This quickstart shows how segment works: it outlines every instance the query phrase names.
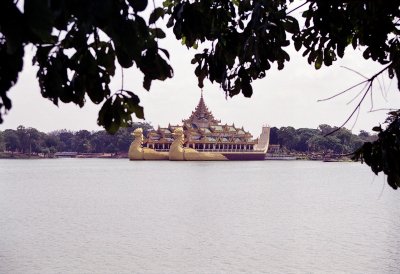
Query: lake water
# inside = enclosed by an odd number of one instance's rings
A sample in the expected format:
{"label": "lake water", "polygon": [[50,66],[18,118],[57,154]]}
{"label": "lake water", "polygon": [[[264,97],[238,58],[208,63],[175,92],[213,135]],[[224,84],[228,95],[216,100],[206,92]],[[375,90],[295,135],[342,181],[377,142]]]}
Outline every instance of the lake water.
{"label": "lake water", "polygon": [[400,273],[400,191],[394,191],[384,182],[384,176],[375,177],[367,166],[356,163],[328,163],[304,161],[212,162],[130,162],[124,159],[59,159],[55,160],[0,160],[0,273],[303,273]]}

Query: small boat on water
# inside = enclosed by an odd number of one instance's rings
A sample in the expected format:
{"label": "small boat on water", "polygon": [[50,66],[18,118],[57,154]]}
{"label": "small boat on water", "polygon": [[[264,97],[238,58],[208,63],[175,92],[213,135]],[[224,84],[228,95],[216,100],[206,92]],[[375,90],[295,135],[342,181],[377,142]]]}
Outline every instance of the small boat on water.
{"label": "small boat on water", "polygon": [[289,155],[275,154],[271,154],[267,153],[265,157],[265,160],[279,160],[288,161],[297,160],[297,157]]}
{"label": "small boat on water", "polygon": [[330,157],[326,157],[321,161],[326,162],[353,162],[350,158],[346,157],[338,157],[332,158]]}
{"label": "small boat on water", "polygon": [[337,158],[336,159],[332,158],[325,158],[324,157],[323,162],[341,162],[341,160]]}

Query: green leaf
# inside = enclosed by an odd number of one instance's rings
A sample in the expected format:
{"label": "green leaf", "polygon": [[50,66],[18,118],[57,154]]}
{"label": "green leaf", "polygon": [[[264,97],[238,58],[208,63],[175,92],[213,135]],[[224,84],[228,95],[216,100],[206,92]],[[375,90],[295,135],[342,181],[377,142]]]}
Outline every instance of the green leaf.
{"label": "green leaf", "polygon": [[323,60],[323,56],[322,52],[319,52],[315,61],[315,69],[320,69],[322,65]]}
{"label": "green leaf", "polygon": [[351,42],[352,44],[353,49],[356,49],[357,45],[358,45],[357,38],[358,37],[353,37]]}
{"label": "green leaf", "polygon": [[163,2],[163,7],[169,7],[173,5],[173,4],[172,0],[166,0],[164,1]]}
{"label": "green leaf", "polygon": [[11,109],[12,105],[12,104],[11,100],[6,96],[5,95],[1,96],[1,99],[3,103],[1,104],[0,109],[4,106],[4,108],[8,110]]}
{"label": "green leaf", "polygon": [[150,14],[149,21],[149,25],[152,24],[154,24],[159,18],[164,16],[165,14],[165,12],[163,8],[159,7],[158,7],[153,10],[154,11]]}
{"label": "green leaf", "polygon": [[244,30],[244,24],[242,20],[239,20],[238,25],[241,30]]}
{"label": "green leaf", "polygon": [[146,76],[144,76],[143,85],[144,88],[148,91],[149,91],[151,86],[152,80],[150,77]]}
{"label": "green leaf", "polygon": [[[105,43],[104,47],[103,45],[99,50],[96,50],[96,54],[97,60],[98,65],[104,67],[107,73],[112,76],[115,74],[115,70],[116,68],[115,63],[115,59],[116,55],[111,43]],[[95,48],[95,43],[93,43],[92,47]]]}
{"label": "green leaf", "polygon": [[155,37],[161,39],[165,38],[166,36],[165,32],[162,29],[158,28],[152,28],[154,29],[150,29],[150,31],[154,36]]}
{"label": "green leaf", "polygon": [[286,20],[283,23],[283,25],[286,31],[292,34],[295,34],[299,32],[300,30],[298,22],[296,19],[290,16],[287,16]]}
{"label": "green leaf", "polygon": [[136,117],[139,119],[145,119],[143,107],[139,105],[140,101],[138,97],[135,95],[131,97],[125,97],[125,101],[127,108],[127,112],[129,115],[133,113],[135,113]]}
{"label": "green leaf", "polygon": [[246,85],[242,85],[242,93],[245,97],[249,98],[251,97],[253,93],[252,86],[249,84],[244,84]]}
{"label": "green leaf", "polygon": [[166,25],[168,29],[169,28],[172,27],[174,24],[174,18],[172,17],[171,16]]}
{"label": "green leaf", "polygon": [[120,92],[109,98],[106,101],[99,112],[98,120],[98,124],[104,127],[108,132],[113,134],[118,131],[119,128],[129,126],[132,122],[132,114],[134,113],[138,119],[144,119],[143,107],[139,105],[140,101],[139,97],[132,92],[123,90],[120,91]]}
{"label": "green leaf", "polygon": [[394,71],[392,67],[389,67],[388,70],[388,74],[390,79],[393,79],[394,75]]}
{"label": "green leaf", "polygon": [[296,50],[297,51],[299,51],[300,50],[302,46],[302,42],[301,39],[293,39],[294,41],[294,46]]}
{"label": "green leaf", "polygon": [[166,49],[160,48],[158,49],[163,52],[165,56],[169,59],[170,57],[169,53]]}
{"label": "green leaf", "polygon": [[130,68],[133,64],[133,58],[128,55],[124,49],[120,47],[116,47],[115,50],[116,55],[119,63],[122,67],[126,68]]}
{"label": "green leaf", "polygon": [[146,0],[128,0],[129,4],[131,5],[135,12],[140,12],[145,10],[148,4],[148,1]]}
{"label": "green leaf", "polygon": [[345,45],[341,44],[337,44],[337,53],[340,58],[343,58],[345,50]]}
{"label": "green leaf", "polygon": [[324,49],[324,55],[323,53],[324,59],[324,64],[327,66],[333,65],[332,64],[334,57],[334,53],[330,50],[327,48]]}

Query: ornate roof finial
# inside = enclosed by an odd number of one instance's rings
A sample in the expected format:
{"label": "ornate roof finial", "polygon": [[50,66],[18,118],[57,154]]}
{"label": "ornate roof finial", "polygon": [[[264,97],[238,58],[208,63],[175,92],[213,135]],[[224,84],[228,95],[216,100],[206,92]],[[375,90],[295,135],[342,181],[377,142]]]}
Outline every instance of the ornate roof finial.
{"label": "ornate roof finial", "polygon": [[203,89],[201,89],[201,96],[197,106],[196,107],[189,118],[185,120],[183,120],[184,123],[189,124],[194,124],[198,127],[208,127],[215,124],[219,123],[220,121],[215,119],[212,113],[208,109],[206,105],[205,104],[203,96]]}

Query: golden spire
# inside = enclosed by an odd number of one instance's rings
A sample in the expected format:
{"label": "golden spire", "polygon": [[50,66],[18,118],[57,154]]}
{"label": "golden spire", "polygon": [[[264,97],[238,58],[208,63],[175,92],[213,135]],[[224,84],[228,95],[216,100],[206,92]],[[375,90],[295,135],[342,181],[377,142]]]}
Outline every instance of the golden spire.
{"label": "golden spire", "polygon": [[206,105],[204,101],[203,93],[203,89],[201,89],[201,94],[200,99],[197,106],[196,107],[189,118],[185,120],[183,120],[184,123],[193,124],[194,124],[198,127],[208,127],[211,125],[217,124],[221,121],[215,119],[213,115]]}

